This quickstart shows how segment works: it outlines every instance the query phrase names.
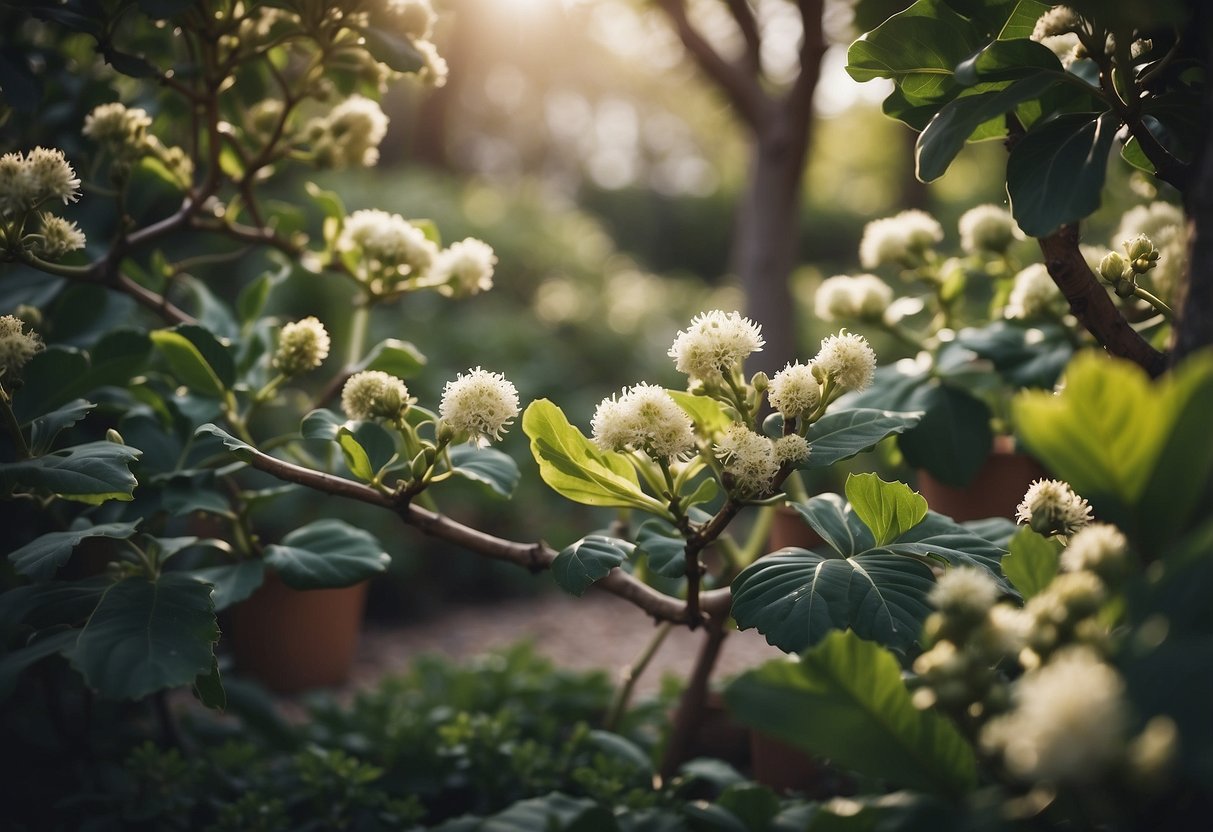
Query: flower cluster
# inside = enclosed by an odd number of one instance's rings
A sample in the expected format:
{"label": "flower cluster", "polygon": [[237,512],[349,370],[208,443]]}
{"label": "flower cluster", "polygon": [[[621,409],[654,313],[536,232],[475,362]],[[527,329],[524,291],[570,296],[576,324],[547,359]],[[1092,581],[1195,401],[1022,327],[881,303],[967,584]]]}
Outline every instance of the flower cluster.
{"label": "flower cluster", "polygon": [[490,290],[493,285],[493,274],[497,258],[491,246],[476,238],[468,238],[453,244],[438,254],[432,267],[432,276],[439,285],[439,291],[446,295],[458,298],[466,297]]}
{"label": "flower cluster", "polygon": [[13,378],[17,377],[24,366],[44,345],[37,334],[25,331],[25,324],[21,319],[11,315],[0,316],[0,384],[8,384]]}
{"label": "flower cluster", "polygon": [[1068,484],[1059,480],[1039,479],[1032,483],[1017,508],[1016,518],[1018,523],[1027,524],[1035,531],[1044,535],[1072,535],[1092,520],[1092,511],[1087,501],[1076,494]]}
{"label": "flower cluster", "polygon": [[695,450],[695,436],[691,419],[662,387],[642,383],[623,391],[621,395],[603,400],[596,410],[591,423],[594,442],[604,450],[617,451],[640,450],[657,460],[670,461],[683,457]]}
{"label": "flower cluster", "polygon": [[762,349],[764,345],[760,326],[736,312],[728,313],[718,310],[696,315],[687,330],[678,333],[668,355],[675,359],[676,368],[694,380],[706,382],[719,382],[724,374],[731,373],[738,368],[747,356]]}
{"label": "flower cluster", "polygon": [[716,444],[716,456],[723,462],[725,472],[732,478],[732,492],[745,497],[760,497],[769,490],[780,467],[780,463],[771,440],[738,423],[730,426]]}
{"label": "flower cluster", "polygon": [[285,376],[293,376],[319,367],[328,355],[330,348],[330,337],[322,323],[316,317],[310,316],[299,321],[285,324],[280,331],[277,348],[272,358],[272,366]]}
{"label": "flower cluster", "polygon": [[50,201],[75,202],[79,197],[80,180],[61,150],[37,147],[23,155],[18,152],[7,153],[0,157],[0,217],[19,217]]}
{"label": "flower cluster", "polygon": [[815,314],[820,320],[829,321],[852,319],[859,320],[880,320],[893,299],[893,289],[876,275],[861,274],[856,276],[839,275],[824,280],[815,295]]}
{"label": "flower cluster", "polygon": [[1157,292],[1165,299],[1173,296],[1186,264],[1187,254],[1186,223],[1181,209],[1172,203],[1157,201],[1148,205],[1136,206],[1123,215],[1111,241],[1113,248],[1138,235],[1146,235],[1153,243],[1153,247],[1158,253],[1149,272],[1149,278]]}
{"label": "flower cluster", "polygon": [[859,391],[868,387],[873,379],[876,365],[876,356],[864,337],[844,330],[837,334],[828,336],[822,340],[819,351],[813,362],[818,371],[841,391]]}
{"label": "flower cluster", "polygon": [[806,417],[819,407],[821,395],[821,386],[812,364],[803,364],[799,362],[791,362],[776,374],[769,382],[768,397],[771,406],[787,420]]}
{"label": "flower cluster", "polygon": [[863,266],[870,269],[887,264],[899,265],[906,268],[912,268],[921,264],[924,254],[929,248],[943,239],[943,231],[938,221],[923,211],[912,209],[900,213],[894,216],[872,221],[865,226],[860,245],[860,259]]}
{"label": "flower cluster", "polygon": [[86,118],[82,132],[84,136],[103,145],[116,157],[128,158],[140,156],[147,147],[148,133],[152,120],[146,111],[140,108],[129,108],[118,101],[97,106]]}
{"label": "flower cluster", "polygon": [[1067,306],[1064,298],[1044,264],[1033,264],[1017,273],[1004,310],[1004,316],[1009,319],[1018,319],[1027,320],[1059,316],[1065,313]]}
{"label": "flower cluster", "polygon": [[478,444],[486,444],[491,440],[498,440],[519,413],[519,397],[515,386],[502,375],[477,367],[466,374],[460,373],[455,380],[446,382],[441,400],[439,413],[444,425],[456,433],[465,435]]}
{"label": "flower cluster", "polygon": [[1088,571],[1096,575],[1107,584],[1113,585],[1125,572],[1128,566],[1128,541],[1124,534],[1113,525],[1095,522],[1084,526],[1071,537],[1061,556],[1061,565],[1064,570],[1071,572]]}
{"label": "flower cluster", "polygon": [[958,224],[962,249],[969,254],[987,253],[1003,255],[1014,241],[1025,238],[1017,224],[1007,210],[997,205],[987,204],[977,206],[965,212],[961,217]]}
{"label": "flower cluster", "polygon": [[313,118],[304,130],[310,141],[316,165],[323,168],[372,167],[378,162],[380,145],[387,131],[388,119],[377,102],[364,96],[354,95],[337,104],[326,116]]}
{"label": "flower cluster", "polygon": [[400,422],[413,401],[404,382],[398,378],[382,371],[362,371],[351,376],[344,385],[342,393],[342,407],[348,418],[359,420],[381,419],[393,423]]}
{"label": "flower cluster", "polygon": [[337,241],[338,251],[350,253],[361,261],[362,275],[374,290],[390,288],[400,280],[420,277],[430,270],[438,256],[438,248],[421,229],[399,215],[376,209],[366,209],[353,212],[346,218],[343,230]]}

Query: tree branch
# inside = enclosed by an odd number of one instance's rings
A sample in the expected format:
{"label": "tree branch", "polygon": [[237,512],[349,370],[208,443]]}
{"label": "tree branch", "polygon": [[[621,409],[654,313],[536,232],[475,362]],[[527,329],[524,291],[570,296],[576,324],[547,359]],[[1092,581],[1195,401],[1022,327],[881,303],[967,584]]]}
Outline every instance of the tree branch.
{"label": "tree branch", "polygon": [[1133,330],[1089,268],[1079,248],[1078,226],[1069,224],[1038,240],[1049,273],[1066,298],[1073,313],[1083,325],[1110,354],[1131,360],[1142,367],[1154,378],[1166,370],[1167,356],[1153,347]]}
{"label": "tree branch", "polygon": [[793,119],[798,122],[806,122],[811,115],[811,110],[814,93],[820,77],[820,64],[826,49],[826,45],[823,27],[823,0],[798,0],[797,5],[801,17],[803,33],[799,53],[800,69],[786,99]]}
{"label": "tree branch", "polygon": [[723,0],[737,25],[745,43],[744,64],[756,78],[762,75],[761,57],[761,36],[753,10],[747,0]]}
{"label": "tree branch", "polygon": [[702,70],[726,96],[743,121],[752,128],[757,128],[764,118],[764,109],[769,102],[755,75],[745,71],[743,66],[725,60],[691,23],[687,15],[685,0],[656,0],[657,5],[667,15],[684,46]]}

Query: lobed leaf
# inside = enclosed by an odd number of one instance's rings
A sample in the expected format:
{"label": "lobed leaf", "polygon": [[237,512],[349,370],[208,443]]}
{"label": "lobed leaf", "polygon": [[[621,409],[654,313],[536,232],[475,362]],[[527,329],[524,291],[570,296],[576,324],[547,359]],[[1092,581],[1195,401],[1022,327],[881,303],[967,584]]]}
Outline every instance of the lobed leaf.
{"label": "lobed leaf", "polygon": [[620,565],[634,552],[636,547],[626,541],[602,535],[589,535],[562,550],[552,562],[551,571],[558,585],[567,592],[579,597],[595,582],[605,577],[614,568]]}
{"label": "lobed leaf", "polygon": [[83,540],[93,538],[126,539],[133,535],[138,525],[137,521],[125,523],[108,523],[75,530],[46,533],[9,554],[8,558],[17,572],[39,582],[50,579],[59,568],[68,561],[73,551]]}
{"label": "lobed leaf", "polygon": [[285,584],[293,588],[302,590],[346,587],[356,584],[386,570],[391,558],[372,534],[339,520],[323,519],[299,528],[286,535],[280,544],[266,546],[265,562],[279,574]]}

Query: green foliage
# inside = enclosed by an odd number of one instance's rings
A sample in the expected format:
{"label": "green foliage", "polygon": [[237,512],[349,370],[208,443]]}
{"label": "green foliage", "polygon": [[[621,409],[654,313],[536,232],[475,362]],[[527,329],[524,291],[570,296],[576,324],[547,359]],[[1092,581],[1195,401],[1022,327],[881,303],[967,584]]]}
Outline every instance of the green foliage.
{"label": "green foliage", "polygon": [[746,723],[857,772],[895,784],[951,797],[972,790],[978,781],[974,751],[956,728],[943,716],[914,707],[894,655],[853,632],[834,632],[801,655],[799,663],[773,662],[741,676],[728,687],[725,696],[731,710]]}
{"label": "green foliage", "polygon": [[860,474],[848,477],[845,488],[845,494],[853,512],[873,535],[875,547],[883,546],[897,539],[917,525],[925,518],[928,510],[926,499],[901,482],[887,483],[875,474]]}
{"label": "green foliage", "polygon": [[299,527],[284,537],[281,543],[266,547],[265,564],[276,571],[288,586],[300,590],[345,587],[358,583],[384,571],[391,560],[374,536],[343,521],[328,518]]}
{"label": "green foliage", "polygon": [[890,436],[902,434],[914,427],[923,418],[921,413],[894,412],[860,408],[855,408],[826,414],[809,428],[806,437],[811,445],[812,451],[807,461],[800,466],[807,469],[824,468],[869,450]]}
{"label": "green foliage", "polygon": [[634,545],[620,539],[601,535],[589,535],[563,549],[554,560],[551,566],[553,577],[559,586],[574,595],[581,596],[595,582],[605,577],[613,568],[622,564],[635,549]]}
{"label": "green foliage", "polygon": [[1046,538],[1028,528],[1024,528],[1017,531],[1009,543],[1009,552],[1001,561],[1002,571],[1025,600],[1040,593],[1053,579],[1059,571],[1059,555],[1062,545],[1054,539]]}
{"label": "green foliage", "polygon": [[137,523],[110,523],[70,531],[47,533],[7,555],[16,571],[35,580],[47,580],[69,559],[73,550],[82,540],[99,537],[124,540],[134,534]]}

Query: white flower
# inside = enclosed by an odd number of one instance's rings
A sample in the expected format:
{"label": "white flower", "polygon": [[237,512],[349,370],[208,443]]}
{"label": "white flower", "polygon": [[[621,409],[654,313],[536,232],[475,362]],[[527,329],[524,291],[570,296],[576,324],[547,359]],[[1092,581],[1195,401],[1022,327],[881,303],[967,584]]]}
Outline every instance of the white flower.
{"label": "white flower", "polygon": [[140,108],[129,108],[118,101],[97,106],[86,117],[82,131],[83,135],[95,141],[109,145],[115,154],[126,155],[138,155],[146,146],[148,129],[153,121],[146,111]]}
{"label": "white flower", "polygon": [[1092,511],[1086,500],[1078,496],[1068,484],[1061,480],[1039,479],[1031,484],[1017,508],[1016,522],[1029,525],[1032,529],[1043,535],[1071,535],[1091,521]]}
{"label": "white flower", "polygon": [[308,124],[307,131],[313,138],[316,163],[322,167],[340,168],[361,166],[370,167],[377,163],[379,155],[378,148],[386,133],[389,120],[376,101],[360,95],[354,95],[338,103],[326,117],[314,119]]}
{"label": "white flower", "polygon": [[997,205],[987,204],[977,206],[964,213],[961,217],[958,224],[963,250],[970,254],[979,252],[1004,253],[1014,240],[1023,239],[1023,235],[1009,212]]}
{"label": "white flower", "polygon": [[860,261],[865,268],[874,268],[886,264],[913,266],[925,251],[943,239],[943,230],[939,223],[927,213],[919,210],[908,210],[894,216],[873,221],[865,226],[860,245]]}
{"label": "white flower", "polygon": [[23,156],[19,153],[7,153],[0,157],[0,214],[17,214],[33,209],[43,202],[52,199],[61,199],[64,204],[76,201],[79,197],[80,181],[60,150],[38,147]]}
{"label": "white flower", "polygon": [[835,335],[827,336],[821,343],[820,350],[813,363],[843,391],[857,391],[865,389],[872,381],[876,364],[875,354],[863,336],[843,331]]}
{"label": "white flower", "polygon": [[963,566],[948,569],[939,579],[927,597],[941,612],[971,620],[980,620],[994,606],[1000,594],[997,584],[986,570]]}
{"label": "white flower", "polygon": [[1160,256],[1148,276],[1150,282],[1164,300],[1173,296],[1187,263],[1187,225],[1181,209],[1172,203],[1157,201],[1145,206],[1136,206],[1124,214],[1112,239],[1112,247],[1118,246],[1121,241],[1143,233],[1153,240]]}
{"label": "white flower", "polygon": [[783,415],[786,420],[806,415],[815,409],[820,401],[820,384],[814,375],[812,365],[795,362],[787,365],[772,378],[768,390],[768,396],[771,406]]}
{"label": "white flower", "polygon": [[641,383],[631,388],[625,388],[620,396],[604,399],[597,408],[591,424],[594,441],[603,449],[613,451],[641,450],[656,458],[670,460],[681,458],[695,449],[695,439],[692,421],[662,387]]}
{"label": "white flower", "polygon": [[753,352],[760,351],[764,345],[760,326],[736,312],[728,313],[718,310],[696,315],[687,330],[678,333],[668,355],[675,359],[676,368],[694,379],[713,381],[720,379],[722,373],[729,372]]}
{"label": "white flower", "polygon": [[1071,572],[1090,571],[1102,577],[1117,575],[1125,564],[1128,553],[1128,540],[1116,527],[1109,524],[1095,522],[1084,526],[1074,534],[1061,554],[1060,562],[1063,569]]}
{"label": "white flower", "polygon": [[411,403],[405,383],[398,378],[381,371],[362,371],[351,376],[344,386],[342,394],[342,406],[348,418],[360,420],[383,419],[394,422],[400,420]]}
{"label": "white flower", "polygon": [[1064,297],[1043,264],[1033,264],[1017,273],[1004,310],[1004,316],[1009,319],[1030,319],[1056,315],[1065,311],[1066,305]]}
{"label": "white flower", "polygon": [[376,209],[366,209],[353,212],[346,219],[343,230],[337,242],[338,250],[359,252],[374,272],[386,271],[391,278],[419,276],[429,271],[438,256],[438,248],[420,229],[399,215]]}
{"label": "white flower", "polygon": [[777,462],[781,464],[797,464],[807,460],[811,452],[810,444],[807,439],[797,434],[789,434],[774,440],[773,451]]}
{"label": "white flower", "polygon": [[6,385],[43,346],[41,339],[36,333],[24,331],[25,324],[21,319],[11,315],[0,316],[0,382]]}
{"label": "white flower", "polygon": [[515,387],[503,374],[491,372],[478,367],[465,374],[460,373],[456,379],[445,384],[439,411],[443,423],[459,433],[465,433],[478,443],[486,443],[491,440],[498,440],[519,413],[519,397]]}
{"label": "white flower", "polygon": [[439,88],[445,85],[448,77],[448,65],[444,58],[439,54],[435,45],[428,40],[417,40],[413,45],[426,61],[423,67],[418,73],[419,79],[431,87]]}
{"label": "white flower", "polygon": [[725,471],[733,477],[733,490],[743,496],[759,496],[766,492],[770,487],[779,467],[771,441],[766,437],[756,433],[739,424],[732,424],[716,444],[716,456],[724,463]]}
{"label": "white flower", "polygon": [[893,299],[893,290],[877,276],[868,273],[854,276],[838,275],[823,281],[815,296],[815,316],[824,321],[854,319],[869,320],[880,319]]}
{"label": "white flower", "polygon": [[1047,38],[1075,32],[1081,27],[1081,20],[1073,9],[1064,5],[1057,5],[1046,12],[1038,19],[1030,38],[1035,41],[1042,41]]}
{"label": "white flower", "polygon": [[814,313],[817,318],[823,321],[847,320],[856,317],[850,277],[846,275],[838,275],[823,280],[814,297]]}
{"label": "white flower", "polygon": [[285,324],[279,334],[277,349],[272,359],[272,366],[288,377],[319,367],[329,354],[331,342],[330,337],[322,323],[312,315],[299,321]]}
{"label": "white flower", "polygon": [[1027,782],[1088,783],[1097,780],[1118,762],[1125,750],[1128,712],[1123,696],[1124,684],[1118,673],[1087,648],[1070,648],[1057,654],[1048,664],[1023,676],[1015,688],[1015,709],[987,723],[980,738],[987,750],[1001,752],[1010,772]]}
{"label": "white flower", "polygon": [[41,238],[35,247],[39,255],[48,259],[56,259],[64,254],[83,248],[87,242],[85,236],[74,223],[48,213],[42,213],[40,217],[41,226],[40,233]]}
{"label": "white flower", "polygon": [[388,9],[398,17],[402,33],[414,40],[422,40],[431,36],[436,15],[429,0],[389,0]]}
{"label": "white flower", "polygon": [[489,245],[475,238],[467,238],[453,244],[437,255],[432,273],[434,277],[445,281],[443,288],[449,294],[455,297],[465,297],[492,289],[494,267],[498,259]]}

